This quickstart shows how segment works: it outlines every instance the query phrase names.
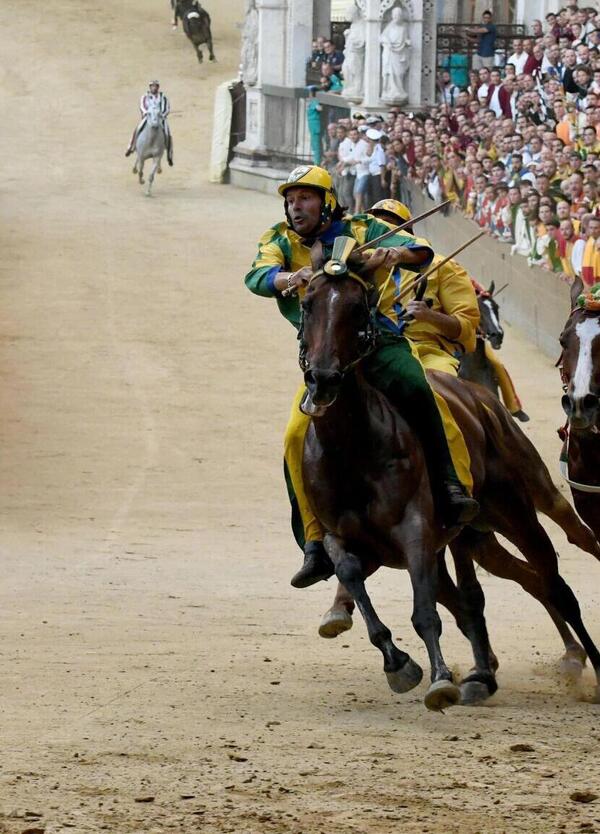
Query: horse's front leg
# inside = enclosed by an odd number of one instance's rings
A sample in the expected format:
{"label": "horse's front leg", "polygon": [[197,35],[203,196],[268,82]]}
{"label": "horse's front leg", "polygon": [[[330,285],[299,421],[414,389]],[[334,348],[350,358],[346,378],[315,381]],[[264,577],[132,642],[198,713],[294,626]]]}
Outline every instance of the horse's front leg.
{"label": "horse's front leg", "polygon": [[414,603],[412,619],[414,628],[426,645],[431,665],[431,684],[424,698],[424,703],[428,709],[441,711],[460,702],[460,690],[453,682],[451,673],[443,657],[440,645],[441,621],[436,608],[437,578],[437,557],[431,537],[431,528],[419,507],[413,505],[406,508],[402,522],[394,527],[391,532],[392,540],[404,556],[407,564],[411,579]]}
{"label": "horse's front leg", "polygon": [[418,685],[422,678],[422,670],[406,653],[399,650],[393,643],[391,632],[380,620],[367,593],[364,582],[365,575],[359,558],[346,550],[341,539],[331,534],[327,534],[324,541],[325,548],[334,565],[337,578],[353,597],[365,621],[370,641],[381,651],[384,659],[384,669],[390,688],[394,691],[400,693],[408,691]]}
{"label": "horse's front leg", "polygon": [[147,196],[152,196],[152,187],[156,173],[160,166],[160,162],[161,156],[156,156],[153,161],[154,162],[152,170],[148,179],[147,191],[146,192]]}
{"label": "horse's front leg", "polygon": [[144,183],[143,171],[144,167],[145,160],[138,155],[138,158],[136,163],[139,183],[140,185]]}
{"label": "horse's front leg", "polygon": [[213,45],[212,34],[210,34],[207,40],[207,45],[209,52],[209,60],[212,62],[216,62],[216,57],[213,50]]}

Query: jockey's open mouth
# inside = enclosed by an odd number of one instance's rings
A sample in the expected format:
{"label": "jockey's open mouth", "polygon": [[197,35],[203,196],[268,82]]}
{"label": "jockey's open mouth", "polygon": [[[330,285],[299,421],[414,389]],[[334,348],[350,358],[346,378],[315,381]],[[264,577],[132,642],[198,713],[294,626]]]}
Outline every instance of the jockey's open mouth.
{"label": "jockey's open mouth", "polygon": [[294,229],[301,234],[311,232],[313,229],[315,219],[303,212],[298,211],[291,214],[291,218]]}

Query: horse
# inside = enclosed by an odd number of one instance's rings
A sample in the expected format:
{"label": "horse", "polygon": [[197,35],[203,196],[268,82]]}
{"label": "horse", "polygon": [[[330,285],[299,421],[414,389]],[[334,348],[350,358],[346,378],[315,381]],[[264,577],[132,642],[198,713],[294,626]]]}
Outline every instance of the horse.
{"label": "horse", "polygon": [[178,18],[182,20],[183,30],[195,49],[199,63],[203,63],[203,54],[201,46],[206,44],[209,52],[209,61],[216,61],[213,45],[210,16],[206,10],[201,7],[197,0],[172,0],[174,4],[174,23],[176,27]]}
{"label": "horse", "polygon": [[[528,560],[521,577],[552,610],[574,645],[567,623],[574,629],[594,668],[600,697],[600,653],[584,626],[576,597],[559,574],[555,549],[538,521],[532,490],[545,486],[536,497],[543,511],[560,523],[570,539],[600,560],[600,545],[555,489],[534,448],[496,398],[482,388],[433,371],[429,376],[456,418],[468,444],[480,515],[459,541],[460,527],[445,530],[436,516],[423,453],[416,435],[385,397],[368,384],[361,367],[378,344],[374,318],[378,294],[364,274],[337,265],[314,269],[301,307],[300,362],[308,392],[304,407],[312,416],[304,447],[303,471],[309,502],[326,533],[324,544],[339,581],[363,615],[371,642],[382,652],[387,683],[394,692],[406,692],[421,682],[422,668],[393,644],[391,632],[380,620],[365,587],[365,579],[382,566],[408,568],[413,588],[413,625],[427,647],[431,669],[431,683],[424,697],[425,707],[437,711],[458,703],[462,698],[440,648],[441,622],[435,606],[439,597],[459,614],[459,625],[471,640],[476,667],[461,683],[468,701],[475,686],[481,698],[496,691],[495,668],[484,617],[485,600],[474,571],[473,558],[479,548],[487,551],[491,562],[502,549],[491,534],[498,532],[516,545]],[[440,572],[438,555],[453,538],[456,542],[453,553],[457,566],[458,590]]]}
{"label": "horse", "polygon": [[[460,378],[479,384],[485,387],[498,397],[499,382],[495,371],[487,355],[486,342],[490,344],[493,350],[499,350],[503,344],[504,331],[500,323],[499,307],[494,296],[495,290],[495,283],[493,279],[488,289],[477,293],[477,297],[480,315],[480,323],[477,335],[475,352],[463,355],[460,360],[459,373]],[[522,422],[529,422],[529,417],[524,411],[520,410],[514,416]]]}
{"label": "horse", "polygon": [[[566,323],[560,338],[562,353],[559,361],[564,391],[562,405],[567,417],[567,425],[564,431],[564,459],[563,474],[570,484],[574,504],[581,517],[600,540],[600,305],[588,304],[585,295],[579,296],[579,291],[584,288],[579,281],[572,295],[574,308]],[[577,305],[577,296],[583,299],[582,306]]]}
{"label": "horse", "polygon": [[154,165],[148,179],[146,192],[147,196],[151,196],[153,183],[156,173],[162,173],[161,162],[166,146],[164,127],[164,119],[159,108],[155,107],[148,111],[146,123],[136,139],[136,151],[137,157],[132,172],[138,175],[139,183],[144,184],[143,170],[145,161],[149,159],[154,159]]}

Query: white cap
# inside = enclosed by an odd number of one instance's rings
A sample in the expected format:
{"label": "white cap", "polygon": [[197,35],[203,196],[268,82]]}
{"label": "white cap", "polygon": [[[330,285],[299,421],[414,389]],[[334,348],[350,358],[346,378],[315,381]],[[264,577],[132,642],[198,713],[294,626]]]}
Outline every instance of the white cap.
{"label": "white cap", "polygon": [[363,133],[369,130],[369,129],[366,124],[363,124],[358,127],[359,132],[363,132]]}
{"label": "white cap", "polygon": [[369,128],[366,133],[367,138],[372,140],[377,141],[382,137],[382,135],[381,131],[379,131],[373,128]]}

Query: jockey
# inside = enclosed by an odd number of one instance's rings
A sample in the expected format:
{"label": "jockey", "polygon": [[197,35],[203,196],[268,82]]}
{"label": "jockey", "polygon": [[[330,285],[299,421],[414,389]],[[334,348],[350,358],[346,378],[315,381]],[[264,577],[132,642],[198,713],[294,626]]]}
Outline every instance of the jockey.
{"label": "jockey", "polygon": [[[395,286],[387,280],[391,266],[401,265],[414,272],[429,265],[434,254],[427,243],[406,235],[395,234],[365,255],[365,263],[374,271],[373,278],[380,291],[377,316],[378,346],[363,362],[362,367],[367,379],[390,399],[418,435],[422,444],[434,496],[444,522],[448,526],[473,520],[478,511],[478,503],[467,494],[472,486],[469,457],[464,439],[445,401],[430,388],[420,363],[403,334],[402,308],[397,304]],[[298,329],[300,325],[300,304],[312,274],[310,250],[315,241],[321,243],[325,258],[330,256],[334,240],[338,235],[349,235],[362,244],[390,230],[389,226],[368,215],[348,215],[338,201],[330,174],[318,166],[304,165],[296,168],[279,188],[287,221],[278,223],[261,236],[257,256],[245,279],[246,286],[255,294],[276,299],[280,312]],[[333,574],[333,566],[323,547],[324,532],[309,505],[303,484],[302,467],[304,438],[311,419],[299,409],[306,387],[302,384],[295,398],[285,436],[285,471],[292,504],[292,523],[297,541],[305,551],[304,565],[291,580],[294,587],[306,587]],[[285,289],[295,289],[298,296],[282,295]]]}
{"label": "jockey", "polygon": [[[457,376],[459,363],[458,353],[470,353],[475,350],[477,330],[480,316],[477,297],[486,294],[486,290],[455,261],[451,260],[430,276],[423,301],[410,300],[407,305],[407,311],[416,319],[408,326],[407,335],[413,342],[423,366],[428,370],[444,371]],[[504,403],[511,415],[523,421],[527,419],[509,373],[489,343],[485,341],[485,355],[492,368],[498,382]],[[387,199],[377,202],[368,212],[393,226],[411,219],[410,210],[399,201]],[[433,265],[443,260],[442,256],[434,254]],[[407,231],[412,234],[412,228],[407,226]],[[402,271],[395,269],[395,276]],[[410,273],[403,280],[410,280]]]}
{"label": "jockey", "polygon": [[158,109],[163,119],[164,132],[168,165],[173,166],[173,145],[170,130],[167,119],[170,112],[170,104],[168,99],[164,93],[160,91],[160,84],[156,79],[149,82],[148,91],[141,96],[139,107],[140,106],[141,120],[135,129],[125,155],[127,157],[134,152],[137,139],[146,125],[148,113],[152,109]]}
{"label": "jockey", "polygon": [[[450,260],[429,276],[423,301],[412,299],[407,302],[407,312],[415,319],[407,327],[406,334],[413,343],[424,368],[458,375],[459,359],[455,354],[474,352],[476,344],[476,336],[480,315],[476,296],[469,275],[456,261]],[[409,209],[398,200],[386,199],[378,202],[369,209],[368,213],[394,226],[412,219]],[[412,278],[411,274],[396,267],[393,275],[398,293]],[[435,254],[432,263],[433,267],[444,260],[442,255]],[[406,232],[412,235],[412,227],[408,226]]]}

